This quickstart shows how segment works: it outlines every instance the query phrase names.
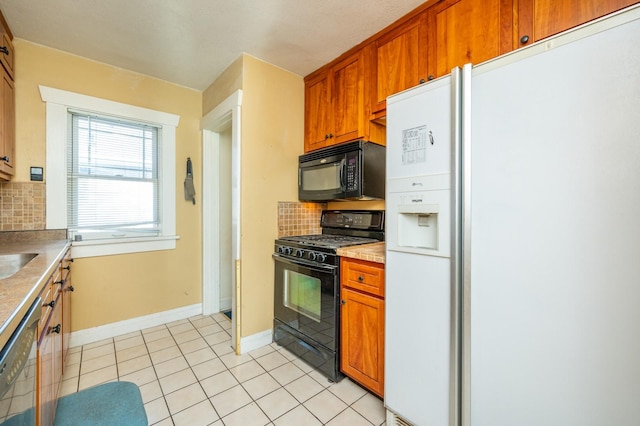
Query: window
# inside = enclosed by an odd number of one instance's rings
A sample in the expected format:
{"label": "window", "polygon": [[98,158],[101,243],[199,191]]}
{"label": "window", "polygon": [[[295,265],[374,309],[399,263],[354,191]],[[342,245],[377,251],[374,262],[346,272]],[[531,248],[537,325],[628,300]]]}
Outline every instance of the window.
{"label": "window", "polygon": [[73,238],[96,239],[118,237],[137,237],[146,235],[157,236],[160,228],[158,205],[159,179],[157,157],[159,128],[142,123],[135,123],[71,111],[69,115],[70,135],[67,147],[67,210],[69,235]]}
{"label": "window", "polygon": [[67,228],[73,241],[74,257],[82,257],[175,248],[175,131],[179,118],[174,115],[41,86],[41,96],[47,103],[47,155],[45,168],[47,200],[47,229]]}

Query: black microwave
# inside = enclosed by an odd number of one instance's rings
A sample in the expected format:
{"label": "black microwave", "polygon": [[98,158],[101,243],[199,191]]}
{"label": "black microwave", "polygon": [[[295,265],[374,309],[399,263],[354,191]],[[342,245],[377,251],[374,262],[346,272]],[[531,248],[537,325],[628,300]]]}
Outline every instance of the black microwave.
{"label": "black microwave", "polygon": [[300,156],[298,172],[298,192],[300,201],[366,200],[383,199],[385,194],[385,156],[386,150],[384,146],[366,141],[361,140],[320,149]]}

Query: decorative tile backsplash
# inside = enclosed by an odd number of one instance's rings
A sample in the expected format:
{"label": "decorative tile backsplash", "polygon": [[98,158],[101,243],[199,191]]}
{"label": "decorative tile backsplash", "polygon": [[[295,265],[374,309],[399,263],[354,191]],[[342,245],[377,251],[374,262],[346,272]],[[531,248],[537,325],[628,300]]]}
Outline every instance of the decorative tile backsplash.
{"label": "decorative tile backsplash", "polygon": [[4,182],[0,184],[0,231],[44,230],[46,225],[45,220],[45,184],[40,182]]}
{"label": "decorative tile backsplash", "polygon": [[278,238],[286,236],[298,235],[319,234],[321,233],[320,221],[322,210],[328,208],[325,203],[280,202],[279,202],[278,203]]}

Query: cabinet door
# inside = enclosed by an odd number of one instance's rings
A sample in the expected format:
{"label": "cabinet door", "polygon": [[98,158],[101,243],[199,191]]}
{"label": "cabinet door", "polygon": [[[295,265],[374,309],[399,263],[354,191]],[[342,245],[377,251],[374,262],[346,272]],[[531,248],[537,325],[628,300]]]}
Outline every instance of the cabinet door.
{"label": "cabinet door", "polygon": [[328,71],[325,70],[312,76],[305,81],[305,148],[305,152],[311,151],[326,146],[329,136],[331,124],[330,121],[330,92]]}
{"label": "cabinet door", "polygon": [[384,300],[380,298],[355,291],[344,286],[341,290],[341,369],[344,373],[376,394],[383,398],[384,388]]}
{"label": "cabinet door", "polygon": [[357,139],[364,136],[365,119],[369,119],[365,115],[364,82],[364,51],[360,50],[359,52],[334,65],[331,70],[331,98],[332,104],[331,109],[333,125],[332,129],[333,138],[329,144],[335,144]]}
{"label": "cabinet door", "polygon": [[439,77],[450,73],[452,68],[469,63],[477,64],[512,50],[513,42],[513,0],[444,0],[427,9],[429,50],[428,59],[429,79]]}
{"label": "cabinet door", "polygon": [[53,351],[52,386],[54,402],[52,410],[53,418],[55,418],[55,411],[62,381],[63,356],[62,349],[62,312],[63,308],[62,297],[61,293],[58,298],[53,312],[51,317],[50,332],[52,337]]}
{"label": "cabinet door", "polygon": [[54,399],[53,392],[53,376],[54,360],[53,343],[49,333],[45,332],[38,345],[38,360],[37,364],[38,378],[37,406],[38,408],[38,425],[43,426],[47,426],[53,424],[53,403]]}
{"label": "cabinet door", "polygon": [[398,26],[381,36],[374,42],[373,69],[372,103],[371,108],[374,115],[386,109],[386,97],[419,84],[427,78],[427,28],[426,17],[424,13],[417,16],[406,23]]}
{"label": "cabinet door", "polygon": [[51,313],[50,319],[40,339],[38,346],[38,359],[37,363],[38,379],[38,386],[37,401],[39,426],[48,426],[52,425],[54,420],[56,403],[62,375],[61,354],[61,315],[60,296],[55,301],[54,307]]}
{"label": "cabinet door", "polygon": [[529,42],[537,41],[623,8],[639,2],[635,0],[519,0],[518,12],[519,16],[519,38],[526,37]]}
{"label": "cabinet door", "polygon": [[2,75],[2,79],[0,89],[0,120],[2,120],[0,124],[0,159],[0,178],[9,179],[14,175],[14,158],[15,136],[15,117],[14,94],[14,84],[9,75],[0,68],[0,72]]}
{"label": "cabinet door", "polygon": [[13,81],[14,78],[14,48],[10,39],[6,32],[3,32],[0,41],[0,62]]}

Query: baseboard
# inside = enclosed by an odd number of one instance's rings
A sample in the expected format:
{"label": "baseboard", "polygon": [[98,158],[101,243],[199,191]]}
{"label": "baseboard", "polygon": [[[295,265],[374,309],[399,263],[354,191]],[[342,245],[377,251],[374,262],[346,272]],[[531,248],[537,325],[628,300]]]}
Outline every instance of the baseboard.
{"label": "baseboard", "polygon": [[202,314],[202,304],[192,305],[135,318],[92,328],[76,331],[71,333],[69,346],[74,347],[84,345],[106,339],[160,325]]}
{"label": "baseboard", "polygon": [[272,339],[273,329],[269,329],[243,338],[241,338],[240,344],[241,354],[247,353],[251,351],[267,345],[273,342],[273,337]]}
{"label": "baseboard", "polygon": [[220,301],[220,311],[223,312],[221,311],[231,310],[232,306],[232,300],[229,296],[228,298],[221,298]]}

